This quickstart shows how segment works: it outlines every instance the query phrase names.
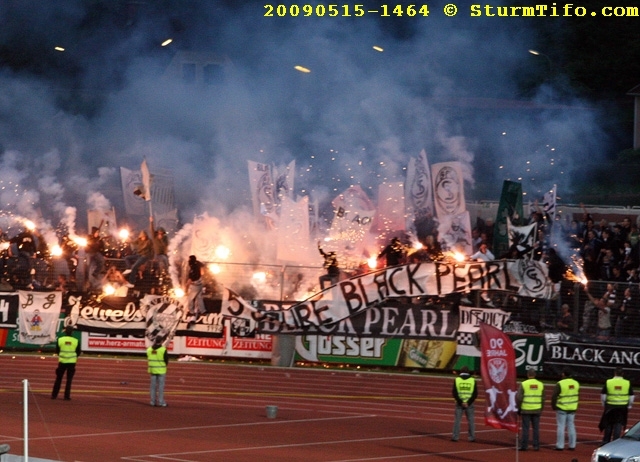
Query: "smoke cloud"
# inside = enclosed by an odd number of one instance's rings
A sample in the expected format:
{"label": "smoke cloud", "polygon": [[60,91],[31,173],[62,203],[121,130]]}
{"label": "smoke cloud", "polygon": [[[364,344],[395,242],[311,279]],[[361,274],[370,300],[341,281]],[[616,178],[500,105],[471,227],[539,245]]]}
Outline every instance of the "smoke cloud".
{"label": "smoke cloud", "polygon": [[[24,0],[0,3],[2,65],[0,76],[0,212],[4,217],[18,215],[54,228],[61,222],[80,233],[85,227],[86,209],[115,207],[119,217],[124,214],[118,167],[137,169],[145,156],[153,172],[154,167],[172,170],[180,216],[184,224],[203,212],[235,224],[251,206],[246,160],[284,165],[296,159],[295,193],[310,196],[326,210],[331,199],[351,185],[358,184],[375,200],[379,183],[403,180],[408,159],[426,148],[431,163],[455,160],[463,162],[468,199],[498,199],[503,179],[521,181],[533,201],[556,183],[560,194],[569,188],[577,166],[585,157],[598,158],[607,141],[597,109],[575,109],[585,106],[582,101],[554,101],[552,86],[523,102],[518,89],[519,72],[537,65],[527,50],[535,45],[536,36],[522,19],[469,18],[462,10],[457,17],[444,17],[438,4],[430,5],[429,17],[384,18],[372,13],[362,17],[264,17],[264,2],[232,1],[101,2],[77,0],[46,2]],[[180,51],[214,53],[225,63],[219,78],[210,84],[190,84],[168,72],[171,59]],[[308,74],[293,69],[296,64],[310,69]],[[173,38],[171,45],[160,46],[168,38]]]}

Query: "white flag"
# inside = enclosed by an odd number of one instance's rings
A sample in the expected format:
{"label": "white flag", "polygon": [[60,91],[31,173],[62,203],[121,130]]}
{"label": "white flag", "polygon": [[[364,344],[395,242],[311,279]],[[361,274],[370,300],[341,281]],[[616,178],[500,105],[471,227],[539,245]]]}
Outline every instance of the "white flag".
{"label": "white flag", "polygon": [[274,190],[274,186],[271,174],[271,168],[268,164],[264,164],[253,161],[248,161],[249,178],[255,217],[263,216],[277,222],[276,205]]}
{"label": "white flag", "polygon": [[283,198],[293,199],[295,168],[295,159],[286,166],[278,169],[274,167],[274,171],[275,197],[278,203],[282,202]]}
{"label": "white flag", "polygon": [[417,158],[411,158],[408,165],[405,196],[408,213],[413,215],[416,218],[428,216],[434,216],[434,205],[431,173],[427,158],[426,151],[422,150]]}
{"label": "white flag", "polygon": [[445,162],[432,165],[432,176],[435,207],[438,219],[448,215],[457,215],[464,212],[466,208],[463,179],[461,165],[459,162]]}
{"label": "white flag", "polygon": [[62,302],[62,291],[42,292],[18,291],[19,299],[19,339],[21,343],[44,345],[55,341]]}
{"label": "white flag", "polygon": [[124,167],[120,167],[122,188],[125,208],[127,215],[145,215],[145,210],[144,199],[134,194],[135,188],[143,188],[141,172],[128,169]]}
{"label": "white flag", "polygon": [[141,164],[141,172],[143,188],[141,196],[145,201],[151,201],[151,176],[145,157]]}
{"label": "white flag", "polygon": [[302,197],[297,203],[285,196],[282,200],[280,218],[278,227],[277,260],[300,263],[309,263],[309,255],[310,251],[309,238],[309,215],[308,196]]}
{"label": "white flag", "polygon": [[543,210],[550,218],[551,222],[555,221],[556,203],[556,193],[557,187],[555,184],[552,189],[544,194],[543,201]]}

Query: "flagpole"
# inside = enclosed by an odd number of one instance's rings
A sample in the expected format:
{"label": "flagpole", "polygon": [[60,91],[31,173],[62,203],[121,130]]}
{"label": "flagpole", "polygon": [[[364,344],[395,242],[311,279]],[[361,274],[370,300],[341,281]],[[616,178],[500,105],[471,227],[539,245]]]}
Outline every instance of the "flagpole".
{"label": "flagpole", "polygon": [[519,414],[516,414],[516,429],[517,427],[516,436],[516,462],[520,461],[519,460],[519,440],[520,440],[519,436],[520,432],[519,433],[520,428],[519,421]]}

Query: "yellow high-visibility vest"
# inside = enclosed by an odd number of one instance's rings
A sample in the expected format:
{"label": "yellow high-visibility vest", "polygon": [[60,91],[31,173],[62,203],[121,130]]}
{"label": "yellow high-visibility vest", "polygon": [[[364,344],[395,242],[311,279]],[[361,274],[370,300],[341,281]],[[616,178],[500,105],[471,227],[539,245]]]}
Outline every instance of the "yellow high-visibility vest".
{"label": "yellow high-visibility vest", "polygon": [[566,378],[559,381],[558,384],[560,387],[560,392],[557,398],[556,404],[558,409],[565,411],[576,411],[578,407],[579,397],[579,391],[580,385],[574,378]]}
{"label": "yellow high-visibility vest", "polygon": [[75,337],[65,335],[58,339],[59,353],[59,362],[62,363],[69,364],[76,363],[78,355],[77,354],[78,339],[74,338]]}
{"label": "yellow high-visibility vest", "polygon": [[166,374],[167,370],[167,366],[164,360],[164,355],[166,351],[166,347],[162,346],[154,350],[152,346],[147,348],[148,370],[149,374],[160,375]]}
{"label": "yellow high-visibility vest", "polygon": [[469,377],[465,379],[460,377],[456,377],[455,384],[458,396],[462,402],[467,403],[471,397],[476,384],[474,377]]}
{"label": "yellow high-visibility vest", "polygon": [[630,381],[621,377],[614,377],[607,380],[606,385],[607,396],[606,397],[606,404],[614,406],[626,406],[629,402]]}
{"label": "yellow high-visibility vest", "polygon": [[544,384],[536,379],[529,379],[522,382],[523,392],[523,398],[521,406],[521,410],[526,411],[536,411],[542,409],[542,401],[544,390]]}

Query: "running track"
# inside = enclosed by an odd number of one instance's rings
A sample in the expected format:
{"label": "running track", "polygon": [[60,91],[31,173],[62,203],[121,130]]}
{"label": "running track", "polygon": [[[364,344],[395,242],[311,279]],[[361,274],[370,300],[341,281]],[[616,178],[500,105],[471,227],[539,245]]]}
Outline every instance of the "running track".
{"label": "running track", "polygon": [[[149,406],[146,360],[128,358],[118,359],[87,355],[80,358],[70,401],[49,399],[57,357],[0,353],[0,442],[10,443],[14,455],[23,455],[23,379],[29,382],[29,457],[61,461],[98,462],[121,461],[139,462],[280,461],[328,462],[373,461],[439,462],[444,460],[491,462],[504,461],[588,461],[601,436],[596,428],[600,415],[599,388],[582,387],[580,408],[576,418],[579,443],[576,451],[555,452],[555,415],[549,406],[552,384],[546,387],[547,402],[541,424],[542,449],[538,452],[515,452],[515,433],[486,427],[483,420],[484,394],[481,384],[476,408],[477,442],[466,442],[466,424],[464,420],[460,442],[450,442],[453,417],[452,377],[413,373],[365,372],[303,367],[279,368],[263,365],[233,365],[222,362],[170,362],[166,388],[167,409]],[[267,419],[265,405],[278,405],[277,419]],[[632,423],[640,418],[640,410],[634,408],[629,416]]]}

